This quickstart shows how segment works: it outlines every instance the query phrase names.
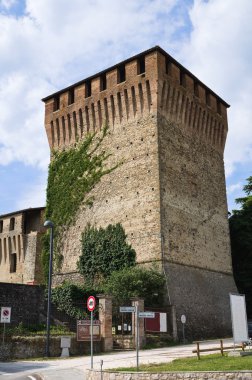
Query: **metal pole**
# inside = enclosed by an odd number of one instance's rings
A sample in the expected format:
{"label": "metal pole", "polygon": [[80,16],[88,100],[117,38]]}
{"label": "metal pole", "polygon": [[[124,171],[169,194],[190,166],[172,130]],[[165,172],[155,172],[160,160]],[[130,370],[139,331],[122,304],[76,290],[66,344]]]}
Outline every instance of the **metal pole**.
{"label": "metal pole", "polygon": [[93,311],[91,311],[91,369],[93,369]]}
{"label": "metal pole", "polygon": [[3,335],[3,346],[5,343],[5,324],[4,322]]}
{"label": "metal pole", "polygon": [[101,380],[103,380],[103,368],[102,370],[103,364],[103,360],[100,361],[101,371]]}
{"label": "metal pole", "polygon": [[49,267],[48,286],[48,295],[47,314],[47,325],[46,344],[46,356],[49,357],[50,355],[50,351],[49,347],[50,341],[50,324],[51,304],[51,286],[52,278],[53,250],[53,225],[51,225],[50,228],[50,250]]}
{"label": "metal pole", "polygon": [[137,372],[139,369],[139,320],[138,305],[136,305],[135,315],[136,319],[136,360]]}
{"label": "metal pole", "polygon": [[185,344],[185,325],[183,322],[182,326],[183,340],[183,344]]}

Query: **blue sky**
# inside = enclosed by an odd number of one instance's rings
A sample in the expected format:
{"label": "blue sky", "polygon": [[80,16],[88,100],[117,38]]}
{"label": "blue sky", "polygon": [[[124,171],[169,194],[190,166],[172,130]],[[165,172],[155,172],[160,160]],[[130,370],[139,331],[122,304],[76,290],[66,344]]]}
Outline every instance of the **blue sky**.
{"label": "blue sky", "polygon": [[56,91],[129,57],[158,44],[180,62],[232,106],[228,111],[229,131],[225,154],[225,164],[229,210],[235,209],[234,199],[242,195],[242,191],[246,178],[252,175],[252,72],[251,68],[252,56],[252,0],[240,0],[238,5],[237,0],[128,0],[124,2],[116,0],[27,0],[0,0],[0,178],[0,214],[24,208],[41,206],[45,204],[45,193],[49,152],[47,138],[44,129],[44,113],[43,104],[40,99]]}

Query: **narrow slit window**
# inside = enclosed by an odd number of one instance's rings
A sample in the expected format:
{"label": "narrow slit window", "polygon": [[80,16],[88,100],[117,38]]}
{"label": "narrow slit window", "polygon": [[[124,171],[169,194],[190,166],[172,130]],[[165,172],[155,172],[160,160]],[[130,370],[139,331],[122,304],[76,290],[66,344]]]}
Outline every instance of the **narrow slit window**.
{"label": "narrow slit window", "polygon": [[118,67],[118,83],[124,82],[126,79],[125,65],[122,65]]}
{"label": "narrow slit window", "polygon": [[107,87],[106,73],[102,75],[101,74],[100,81],[100,91],[104,91]]}
{"label": "narrow slit window", "polygon": [[17,257],[16,253],[12,253],[11,255],[10,253],[10,273],[14,273],[16,272],[17,262]]}
{"label": "narrow slit window", "polygon": [[194,95],[197,97],[199,97],[199,86],[197,82],[195,80],[194,83]]}
{"label": "narrow slit window", "polygon": [[55,96],[54,99],[53,111],[55,111],[59,110],[60,106],[60,98],[59,96]]}
{"label": "narrow slit window", "polygon": [[91,81],[87,81],[85,87],[85,98],[90,97],[91,95]]}
{"label": "narrow slit window", "polygon": [[74,88],[73,88],[69,90],[68,95],[68,105],[70,105],[74,103],[75,101],[75,95]]}
{"label": "narrow slit window", "polygon": [[12,231],[14,230],[15,226],[15,219],[13,216],[10,220],[10,225],[9,230]]}
{"label": "narrow slit window", "polygon": [[166,74],[171,75],[172,68],[172,64],[170,60],[167,58],[166,59]]}
{"label": "narrow slit window", "polygon": [[207,106],[211,107],[209,106],[211,106],[210,96],[209,92],[206,92],[206,102]]}
{"label": "narrow slit window", "polygon": [[185,87],[185,74],[181,69],[180,71],[180,85],[184,87]]}
{"label": "narrow slit window", "polygon": [[221,109],[221,102],[219,101],[217,101],[217,112],[220,116],[222,114]]}
{"label": "narrow slit window", "polygon": [[3,220],[1,220],[0,223],[0,233],[4,232],[3,231]]}
{"label": "narrow slit window", "polygon": [[145,72],[145,56],[143,56],[139,58],[138,61],[138,74],[146,73]]}

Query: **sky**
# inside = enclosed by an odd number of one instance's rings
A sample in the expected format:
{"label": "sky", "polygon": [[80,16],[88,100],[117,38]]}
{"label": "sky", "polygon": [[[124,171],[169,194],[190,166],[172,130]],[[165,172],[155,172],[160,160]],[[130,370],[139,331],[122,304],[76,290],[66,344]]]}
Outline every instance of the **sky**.
{"label": "sky", "polygon": [[246,0],[142,0],[8,0],[0,0],[0,215],[25,208],[44,206],[49,158],[49,149],[44,126],[44,105],[41,99],[52,93],[156,45],[160,46],[227,102],[232,106],[228,109],[229,130],[225,152],[225,168],[229,211],[238,207],[234,199],[243,195],[242,189],[248,177],[252,175],[252,47],[252,0]]}

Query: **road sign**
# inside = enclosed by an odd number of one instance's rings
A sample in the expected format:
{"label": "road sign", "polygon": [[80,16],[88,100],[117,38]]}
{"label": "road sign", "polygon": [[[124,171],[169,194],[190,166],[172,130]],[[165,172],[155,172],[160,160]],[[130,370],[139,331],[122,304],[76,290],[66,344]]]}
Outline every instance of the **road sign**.
{"label": "road sign", "polygon": [[129,307],[125,307],[121,306],[120,308],[120,312],[123,313],[134,313],[136,309],[134,306]]}
{"label": "road sign", "polygon": [[139,317],[142,318],[155,318],[155,312],[151,312],[147,311],[148,312],[139,312]]}
{"label": "road sign", "polygon": [[185,324],[186,322],[186,316],[185,315],[181,315],[181,320],[182,324]]}
{"label": "road sign", "polygon": [[10,323],[11,313],[11,307],[1,307],[1,323]]}
{"label": "road sign", "polygon": [[87,307],[90,312],[91,312],[95,309],[96,303],[95,297],[94,296],[90,296],[87,301]]}

